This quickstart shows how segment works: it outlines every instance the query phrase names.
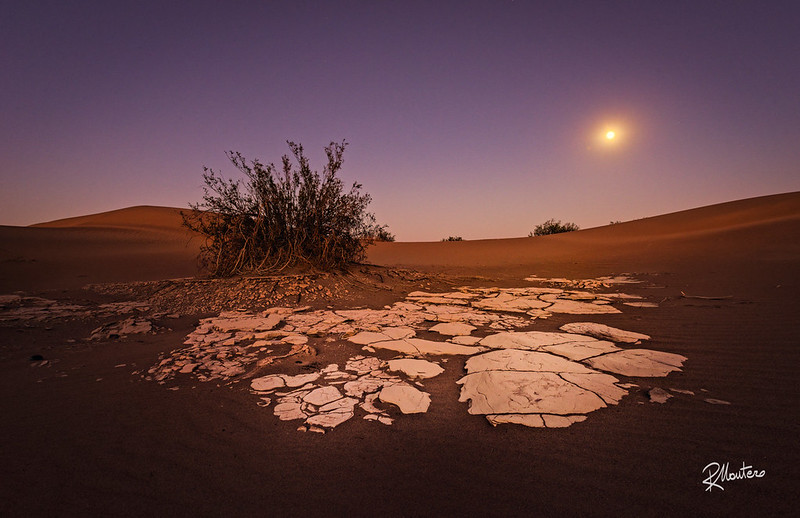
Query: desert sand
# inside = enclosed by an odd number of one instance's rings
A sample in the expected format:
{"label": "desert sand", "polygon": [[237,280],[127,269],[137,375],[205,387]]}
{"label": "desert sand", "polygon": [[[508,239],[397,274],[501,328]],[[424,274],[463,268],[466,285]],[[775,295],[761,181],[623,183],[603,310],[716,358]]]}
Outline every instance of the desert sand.
{"label": "desert sand", "polygon": [[[3,485],[0,512],[3,516],[146,515],[444,515],[787,515],[798,506],[800,409],[797,387],[800,267],[800,192],[737,201],[556,236],[435,243],[378,243],[370,249],[368,263],[347,274],[308,274],[219,281],[196,279],[200,239],[182,228],[179,208],[138,207],[24,227],[0,227],[0,346]],[[704,485],[710,463],[727,464],[732,474],[746,464],[763,476],[718,482],[725,489]],[[522,372],[526,389],[515,384]]]}

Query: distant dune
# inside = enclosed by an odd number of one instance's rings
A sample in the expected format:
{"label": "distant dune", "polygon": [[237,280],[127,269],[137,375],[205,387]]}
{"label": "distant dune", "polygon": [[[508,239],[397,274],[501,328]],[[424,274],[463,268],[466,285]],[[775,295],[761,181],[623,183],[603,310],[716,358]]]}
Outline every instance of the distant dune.
{"label": "distant dune", "polygon": [[191,276],[197,274],[196,259],[202,239],[181,226],[180,209],[161,207],[133,207],[104,213],[60,220],[24,227],[0,226],[0,265],[0,292],[42,290],[76,289],[89,283],[151,280]]}
{"label": "distant dune", "polygon": [[[619,268],[647,270],[669,269],[681,264],[690,269],[716,262],[735,263],[758,260],[797,259],[800,255],[800,192],[736,201],[613,225],[551,236],[454,242],[378,243],[370,249],[368,261],[372,263],[469,275],[491,275],[516,278],[529,275],[567,275],[574,269],[602,274]],[[134,281],[197,275],[196,259],[202,239],[181,226],[180,208],[139,206],[97,214],[58,220],[25,227],[0,227],[0,292],[76,288],[91,282]]]}
{"label": "distant dune", "polygon": [[62,219],[31,225],[35,228],[107,228],[149,230],[157,229],[172,232],[182,232],[182,224],[181,211],[187,209],[153,206],[136,206],[127,208],[95,214]]}
{"label": "distant dune", "polygon": [[800,257],[800,191],[730,202],[612,225],[567,233],[530,238],[421,243],[378,243],[370,252],[370,259],[373,263],[400,265],[412,268],[460,270],[467,274],[476,268],[483,269],[483,274],[499,275],[503,272],[517,276],[533,273],[563,275],[575,266],[601,274],[613,266],[640,269],[663,269],[672,263],[689,261],[695,264],[720,259],[741,261],[778,256]]}

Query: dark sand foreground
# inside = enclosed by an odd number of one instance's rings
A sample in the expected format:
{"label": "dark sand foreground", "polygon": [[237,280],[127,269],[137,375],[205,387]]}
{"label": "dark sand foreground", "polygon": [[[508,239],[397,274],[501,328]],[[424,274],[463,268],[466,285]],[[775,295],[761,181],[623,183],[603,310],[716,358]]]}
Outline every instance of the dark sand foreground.
{"label": "dark sand foreground", "polygon": [[[627,516],[792,515],[800,504],[800,411],[797,372],[800,362],[800,192],[745,200],[558,236],[445,243],[391,243],[375,245],[370,254],[372,264],[414,269],[429,276],[418,289],[449,289],[453,286],[528,286],[527,275],[581,279],[628,272],[645,281],[622,290],[660,304],[658,308],[629,308],[621,314],[592,316],[558,315],[535,323],[536,330],[553,331],[566,322],[589,320],[653,336],[648,347],[687,356],[682,372],[645,380],[618,404],[591,413],[586,421],[561,429],[491,426],[482,417],[469,415],[454,383],[463,372],[464,358],[451,359],[444,374],[425,383],[434,398],[427,414],[399,416],[391,427],[353,419],[324,435],[297,432],[294,422],[280,422],[270,410],[258,407],[245,385],[229,387],[186,380],[173,391],[131,373],[156,364],[159,354],[177,349],[202,315],[188,314],[161,322],[171,330],[115,340],[85,341],[98,320],[0,323],[1,461],[4,471],[0,508],[1,516],[259,515],[466,516],[613,515]],[[127,299],[80,288],[89,283],[143,281],[192,276],[200,240],[182,230],[177,209],[140,207],[24,228],[0,227],[0,294],[19,292],[78,304]],[[381,290],[353,289],[309,302],[316,307],[384,306],[413,288],[381,278]],[[734,472],[744,463],[766,473],[762,478],[725,482],[723,490],[705,491],[703,468],[711,462],[728,463]],[[322,365],[360,351],[345,341],[317,351]],[[694,396],[678,393],[665,404],[651,403],[644,392],[649,386],[694,391]],[[40,355],[50,363],[37,368],[31,356]],[[727,401],[729,405],[707,403],[704,397]]]}

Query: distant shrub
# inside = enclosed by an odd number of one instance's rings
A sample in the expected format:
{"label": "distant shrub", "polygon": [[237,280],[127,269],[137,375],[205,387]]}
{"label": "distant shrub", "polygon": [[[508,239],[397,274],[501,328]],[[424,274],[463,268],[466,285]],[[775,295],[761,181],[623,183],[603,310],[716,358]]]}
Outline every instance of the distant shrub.
{"label": "distant shrub", "polygon": [[615,221],[610,221],[609,225],[614,225],[622,223],[621,221],[617,220]]}
{"label": "distant shrub", "polygon": [[566,223],[562,224],[560,220],[551,219],[536,226],[533,232],[529,233],[528,237],[540,236],[575,231],[580,229],[575,223]]}
{"label": "distant shrub", "polygon": [[375,233],[371,237],[372,241],[383,242],[395,242],[395,235],[388,231],[387,226],[383,225],[384,226],[376,226]]}
{"label": "distant shrub", "polygon": [[224,179],[215,171],[204,167],[204,194],[202,203],[190,204],[192,212],[183,214],[185,226],[204,235],[207,241],[201,248],[201,263],[213,276],[230,276],[247,272],[275,271],[294,266],[309,266],[326,270],[337,268],[345,269],[352,263],[365,259],[366,246],[378,235],[389,235],[385,228],[375,224],[375,217],[366,210],[372,198],[360,192],[361,184],[354,183],[348,193],[344,191],[342,180],[336,176],[342,166],[344,152],[347,142],[325,146],[328,162],[321,174],[311,170],[301,145],[287,141],[292,154],[282,156],[282,172],[278,173],[274,164],[265,165],[256,159],[250,163],[238,152],[228,151],[227,156],[236,168],[247,177],[245,182]]}
{"label": "distant shrub", "polygon": [[449,236],[449,237],[441,239],[442,242],[457,241],[463,241],[463,238],[459,236]]}

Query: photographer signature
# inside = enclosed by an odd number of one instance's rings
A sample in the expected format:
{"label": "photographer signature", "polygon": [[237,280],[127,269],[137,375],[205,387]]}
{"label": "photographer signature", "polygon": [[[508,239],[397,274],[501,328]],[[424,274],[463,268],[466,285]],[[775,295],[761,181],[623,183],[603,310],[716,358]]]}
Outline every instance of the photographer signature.
{"label": "photographer signature", "polygon": [[761,470],[755,469],[743,462],[741,468],[737,471],[730,471],[728,462],[721,464],[717,462],[711,462],[703,468],[702,472],[708,476],[702,482],[707,486],[705,491],[711,491],[714,487],[724,491],[722,483],[731,481],[758,478],[762,478],[765,474],[765,470]]}

